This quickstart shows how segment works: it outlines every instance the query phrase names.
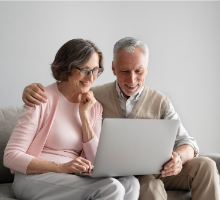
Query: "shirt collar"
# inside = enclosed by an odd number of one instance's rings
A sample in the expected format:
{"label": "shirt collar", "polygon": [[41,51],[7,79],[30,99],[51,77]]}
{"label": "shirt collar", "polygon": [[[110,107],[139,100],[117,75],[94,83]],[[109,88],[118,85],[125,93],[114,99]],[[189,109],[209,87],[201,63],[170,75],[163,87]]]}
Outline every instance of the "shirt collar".
{"label": "shirt collar", "polygon": [[[127,100],[126,96],[125,98],[124,96],[116,79],[116,89],[118,97],[124,99],[122,100]],[[140,91],[136,94],[132,96],[130,96],[130,98],[135,100],[136,101],[139,99],[143,91],[144,87],[145,86],[143,86]]]}

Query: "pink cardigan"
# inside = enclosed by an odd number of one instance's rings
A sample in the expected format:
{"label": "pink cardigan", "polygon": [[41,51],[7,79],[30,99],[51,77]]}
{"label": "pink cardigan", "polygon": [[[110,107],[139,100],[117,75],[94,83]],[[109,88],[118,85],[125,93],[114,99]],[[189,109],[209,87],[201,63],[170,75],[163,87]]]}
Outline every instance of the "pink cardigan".
{"label": "pink cardigan", "polygon": [[[50,132],[54,119],[59,99],[59,92],[57,87],[57,83],[53,83],[45,88],[46,93],[48,97],[47,103],[43,103],[34,107],[31,107],[24,105],[24,110],[18,121],[18,124],[15,128],[11,136],[4,152],[4,165],[9,168],[10,168],[12,173],[14,173],[14,170],[22,173],[26,174],[27,167],[29,163],[34,157],[38,158],[45,144],[47,138]],[[95,137],[87,143],[83,143],[83,150],[81,156],[91,161],[93,165],[97,149],[99,138],[100,133],[96,133]],[[90,112],[90,121],[93,129],[97,120],[100,124],[100,130],[101,132],[101,127],[102,109],[103,111],[101,104],[97,102],[93,107]]]}

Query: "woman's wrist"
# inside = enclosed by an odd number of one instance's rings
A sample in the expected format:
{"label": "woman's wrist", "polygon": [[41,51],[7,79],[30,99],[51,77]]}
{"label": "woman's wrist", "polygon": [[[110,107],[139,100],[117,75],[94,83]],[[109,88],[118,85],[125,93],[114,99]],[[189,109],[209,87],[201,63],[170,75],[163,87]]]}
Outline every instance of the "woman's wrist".
{"label": "woman's wrist", "polygon": [[82,140],[83,138],[83,143],[86,143],[90,141],[95,135],[95,134],[90,123],[90,121],[88,115],[84,115],[84,117],[83,115],[81,119],[82,125],[82,130],[83,136]]}
{"label": "woman's wrist", "polygon": [[29,163],[27,167],[26,173],[29,174],[40,174],[50,172],[62,173],[62,171],[61,164],[63,163],[58,163],[53,161],[43,160],[37,158],[33,158]]}
{"label": "woman's wrist", "polygon": [[85,119],[85,121],[89,119],[89,114],[86,112],[81,112],[80,113],[79,112],[80,116],[82,123]]}
{"label": "woman's wrist", "polygon": [[56,167],[55,168],[55,172],[58,173],[63,173],[62,167],[62,163],[58,163],[54,162]]}

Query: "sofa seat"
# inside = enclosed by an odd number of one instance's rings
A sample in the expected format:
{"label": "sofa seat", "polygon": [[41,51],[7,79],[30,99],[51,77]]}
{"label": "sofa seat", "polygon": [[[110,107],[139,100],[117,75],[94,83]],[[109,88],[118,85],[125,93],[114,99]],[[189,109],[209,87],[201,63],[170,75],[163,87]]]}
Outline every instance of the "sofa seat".
{"label": "sofa seat", "polygon": [[[14,200],[16,199],[14,195],[12,190],[11,189],[12,183],[8,183],[6,184],[0,184],[0,200]],[[168,196],[168,200],[191,200],[191,195],[190,191],[179,191],[175,190],[177,191],[167,191]]]}
{"label": "sofa seat", "polygon": [[[17,123],[18,119],[22,112],[23,108],[23,106],[10,106],[12,107],[0,108],[0,162],[0,200],[9,200],[16,199],[12,191],[11,187],[13,180],[13,175],[11,174],[9,169],[3,166],[3,160],[4,150],[9,139],[13,131],[13,130]],[[168,200],[191,200],[191,192],[189,191],[171,190],[173,191],[167,191],[168,196]],[[214,160],[216,163],[218,170],[219,172],[220,170],[220,154],[215,153],[217,154],[211,153],[210,154],[204,153],[200,153],[200,156],[205,156],[210,158]]]}
{"label": "sofa seat", "polygon": [[0,184],[0,200],[12,200],[16,199],[11,188],[12,184],[13,183],[7,183],[3,184]]}

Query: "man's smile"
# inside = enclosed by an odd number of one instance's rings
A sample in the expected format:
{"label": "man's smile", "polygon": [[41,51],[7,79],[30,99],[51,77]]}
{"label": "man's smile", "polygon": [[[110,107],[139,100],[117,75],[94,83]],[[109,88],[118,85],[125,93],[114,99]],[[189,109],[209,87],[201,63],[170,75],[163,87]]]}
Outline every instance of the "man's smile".
{"label": "man's smile", "polygon": [[138,85],[139,84],[133,85],[129,85],[125,84],[125,85],[127,89],[132,91],[137,89]]}

